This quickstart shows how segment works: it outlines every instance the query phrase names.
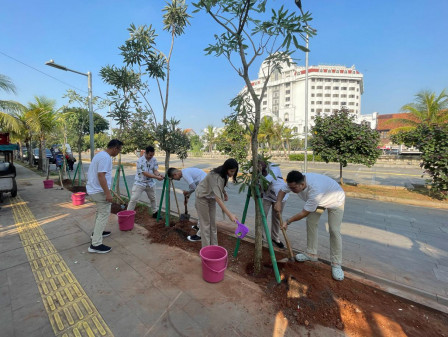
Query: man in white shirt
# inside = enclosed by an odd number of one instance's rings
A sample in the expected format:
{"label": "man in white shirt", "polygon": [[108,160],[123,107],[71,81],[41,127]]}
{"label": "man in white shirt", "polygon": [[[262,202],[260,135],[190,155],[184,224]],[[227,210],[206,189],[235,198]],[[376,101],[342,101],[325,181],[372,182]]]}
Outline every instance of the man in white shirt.
{"label": "man in white shirt", "polygon": [[127,208],[127,210],[134,210],[135,206],[143,192],[145,191],[150,201],[151,207],[153,213],[152,217],[157,219],[157,204],[155,190],[156,180],[163,181],[163,177],[158,170],[158,163],[155,157],[154,158],[155,151],[154,147],[149,146],[145,149],[145,153],[137,160],[136,169],[137,169],[132,190],[131,198]]}
{"label": "man in white shirt", "polygon": [[279,211],[274,210],[274,206],[277,200],[278,193],[282,188],[286,190],[287,186],[283,179],[279,166],[273,163],[268,164],[262,160],[260,162],[260,170],[262,174],[268,182],[270,184],[263,191],[263,207],[266,218],[272,206],[271,223],[271,240],[279,248],[283,249],[284,245],[280,239],[280,218],[284,209],[284,205],[289,196],[288,194],[284,195],[281,204],[281,210]]}
{"label": "man in white shirt", "polygon": [[327,209],[328,214],[328,218],[330,238],[330,248],[332,272],[333,279],[340,281],[344,279],[344,273],[341,267],[342,261],[342,241],[340,232],[340,228],[344,212],[345,194],[343,190],[336,181],[324,175],[311,173],[304,175],[297,171],[290,171],[286,177],[287,188],[280,191],[274,209],[281,209],[280,201],[286,193],[292,192],[298,194],[300,198],[306,202],[302,211],[287,219],[284,223],[285,228],[292,222],[298,221],[306,217],[307,231],[307,249],[306,254],[296,254],[296,260],[300,262],[309,261],[317,261],[318,235],[318,225],[321,214]]}
{"label": "man in white shirt", "polygon": [[[184,190],[183,193],[185,197],[185,204],[187,204],[190,196],[196,189],[199,184],[207,175],[203,170],[193,167],[187,168],[181,170],[174,168],[169,168],[167,172],[169,178],[178,181],[182,178],[187,182],[188,186],[188,190]],[[197,235],[188,236],[187,239],[193,242],[197,241],[201,241],[199,223],[191,227],[197,231]]]}
{"label": "man in white shirt", "polygon": [[112,248],[102,244],[103,237],[109,236],[110,232],[104,230],[110,214],[112,200],[113,200],[110,190],[112,175],[112,157],[116,156],[120,153],[123,143],[116,139],[114,139],[109,142],[106,150],[102,151],[95,155],[89,167],[87,181],[86,189],[92,201],[96,203],[97,209],[96,214],[94,231],[91,237],[92,241],[88,251],[92,253],[108,253]]}

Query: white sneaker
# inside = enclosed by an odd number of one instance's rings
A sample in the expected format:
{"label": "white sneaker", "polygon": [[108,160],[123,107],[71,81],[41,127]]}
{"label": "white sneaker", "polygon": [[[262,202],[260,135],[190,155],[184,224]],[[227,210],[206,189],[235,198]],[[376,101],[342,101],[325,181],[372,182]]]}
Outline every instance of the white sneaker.
{"label": "white sneaker", "polygon": [[344,278],[344,273],[341,267],[342,266],[332,266],[332,275],[333,279],[340,281],[342,281]]}
{"label": "white sneaker", "polygon": [[299,262],[303,262],[307,261],[316,262],[318,261],[318,258],[316,257],[309,256],[303,253],[300,253],[295,256],[295,260]]}

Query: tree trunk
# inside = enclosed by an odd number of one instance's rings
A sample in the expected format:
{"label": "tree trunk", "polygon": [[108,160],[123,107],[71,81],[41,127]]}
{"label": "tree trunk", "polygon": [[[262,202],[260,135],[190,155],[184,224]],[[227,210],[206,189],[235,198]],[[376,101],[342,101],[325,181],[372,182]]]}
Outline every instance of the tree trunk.
{"label": "tree trunk", "polygon": [[342,163],[340,163],[340,183],[342,186],[343,182],[342,170],[343,166]]}
{"label": "tree trunk", "polygon": [[165,161],[165,171],[166,173],[169,167],[170,157],[170,152],[166,151],[164,152],[166,152]]}

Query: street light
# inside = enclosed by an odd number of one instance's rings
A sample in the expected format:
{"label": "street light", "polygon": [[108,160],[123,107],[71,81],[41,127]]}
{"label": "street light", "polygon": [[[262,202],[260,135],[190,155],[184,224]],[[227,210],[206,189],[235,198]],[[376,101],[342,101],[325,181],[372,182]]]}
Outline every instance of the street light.
{"label": "street light", "polygon": [[308,135],[308,57],[309,51],[308,53],[309,39],[309,34],[308,30],[311,30],[315,34],[316,30],[308,26],[306,26],[307,30],[306,39],[306,46],[307,52],[306,50],[305,67],[305,120],[305,141],[304,148],[305,146],[304,163],[304,173],[308,172],[307,171],[307,157]]}
{"label": "street light", "polygon": [[91,160],[93,159],[94,155],[94,129],[93,116],[92,93],[92,81],[91,72],[84,73],[73,70],[61,65],[57,64],[52,59],[44,64],[61,70],[73,72],[84,76],[87,76],[88,80],[88,93],[89,115],[89,126],[90,140],[90,144]]}

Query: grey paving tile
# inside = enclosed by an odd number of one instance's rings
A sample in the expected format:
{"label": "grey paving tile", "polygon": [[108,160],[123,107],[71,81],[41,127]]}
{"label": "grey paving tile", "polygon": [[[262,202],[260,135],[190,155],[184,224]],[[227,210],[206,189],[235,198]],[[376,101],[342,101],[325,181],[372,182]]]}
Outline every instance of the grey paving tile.
{"label": "grey paving tile", "polygon": [[32,305],[27,305],[13,311],[12,316],[14,327],[14,335],[17,337],[26,337],[33,336],[34,332],[42,330],[46,326],[51,325],[49,321],[47,313],[42,303],[36,303]]}
{"label": "grey paving tile", "polygon": [[1,312],[0,317],[0,335],[3,336],[8,337],[15,336],[14,331],[14,324],[12,310],[9,308],[2,308],[4,307],[0,308]]}
{"label": "grey paving tile", "polygon": [[11,302],[9,286],[7,285],[5,285],[0,287],[0,310],[4,310],[7,309],[11,310]]}
{"label": "grey paving tile", "polygon": [[28,259],[24,250],[23,247],[22,247],[10,250],[0,253],[0,271],[14,267],[28,262]]}
{"label": "grey paving tile", "polygon": [[437,279],[437,280],[448,283],[448,271],[445,271],[438,268],[433,268],[434,273]]}
{"label": "grey paving tile", "polygon": [[22,243],[18,234],[10,234],[0,237],[0,253],[6,252],[12,250],[22,248]]}

